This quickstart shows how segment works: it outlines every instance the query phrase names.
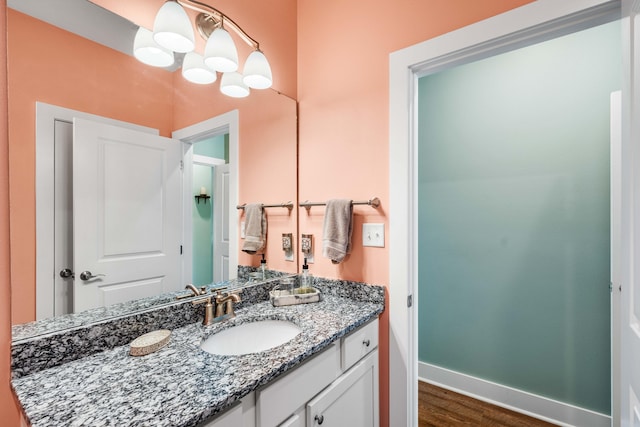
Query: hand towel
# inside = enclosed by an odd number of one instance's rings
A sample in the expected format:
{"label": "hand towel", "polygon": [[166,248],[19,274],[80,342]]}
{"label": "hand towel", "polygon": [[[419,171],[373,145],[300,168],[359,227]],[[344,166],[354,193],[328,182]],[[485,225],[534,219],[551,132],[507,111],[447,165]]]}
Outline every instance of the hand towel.
{"label": "hand towel", "polygon": [[262,204],[247,204],[244,209],[245,215],[245,237],[242,249],[242,251],[251,254],[262,254],[266,245],[267,223],[266,214]]}
{"label": "hand towel", "polygon": [[323,227],[323,255],[332,260],[332,263],[337,264],[341,262],[351,250],[351,240],[353,225],[352,215],[353,209],[351,200],[343,199],[333,199],[327,201],[326,205],[324,222]]}

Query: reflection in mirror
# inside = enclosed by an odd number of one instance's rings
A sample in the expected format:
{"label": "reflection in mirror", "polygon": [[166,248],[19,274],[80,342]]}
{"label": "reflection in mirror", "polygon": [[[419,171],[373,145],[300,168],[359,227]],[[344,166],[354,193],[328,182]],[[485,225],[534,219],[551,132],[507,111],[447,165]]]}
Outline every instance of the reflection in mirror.
{"label": "reflection in mirror", "polygon": [[[42,253],[36,254],[36,244],[41,237],[36,228],[36,203],[34,195],[36,171],[35,104],[41,102],[158,130],[160,135],[169,137],[174,130],[182,129],[236,109],[239,115],[238,176],[237,203],[276,203],[292,201],[296,204],[296,101],[273,90],[253,91],[248,98],[238,101],[221,96],[217,86],[201,86],[183,81],[177,72],[152,68],[140,63],[117,47],[109,48],[10,8],[18,4],[43,12],[42,5],[51,2],[30,0],[9,2],[8,19],[8,67],[12,278],[12,318],[14,325],[36,320],[36,266]],[[269,229],[266,254],[271,270],[296,273],[297,261],[285,261],[280,242],[282,233],[297,233],[297,210],[268,211]],[[293,75],[295,67],[295,44],[285,46],[274,41],[281,35],[267,32],[259,35],[262,44],[271,48],[269,57],[274,75],[274,86],[282,89],[285,85],[278,86],[278,76]],[[179,291],[194,278],[190,261],[183,255],[179,262],[180,278],[172,282],[167,290]],[[77,15],[81,5],[92,5],[84,0],[68,0],[53,7],[75,3],[73,12],[65,14],[73,21],[84,22],[84,33],[98,26]],[[147,303],[172,303],[172,299],[160,296],[129,304],[130,308],[136,310],[147,308]],[[237,252],[238,264],[257,267],[260,258]],[[195,197],[201,186],[189,188],[182,200],[198,206]],[[228,227],[238,229],[243,218],[242,212],[228,216]],[[295,39],[295,17],[291,17],[290,33]],[[50,278],[66,267],[51,267]],[[233,277],[238,266],[229,264],[229,277]],[[135,34],[135,26],[126,21],[124,25],[132,28],[130,38]],[[235,14],[234,20],[244,22],[244,14]],[[216,276],[215,260],[211,281],[225,276]],[[263,10],[253,10],[261,20],[264,16]],[[248,25],[258,18],[247,17]],[[296,87],[293,81],[287,88]],[[105,311],[104,316],[114,315]]]}

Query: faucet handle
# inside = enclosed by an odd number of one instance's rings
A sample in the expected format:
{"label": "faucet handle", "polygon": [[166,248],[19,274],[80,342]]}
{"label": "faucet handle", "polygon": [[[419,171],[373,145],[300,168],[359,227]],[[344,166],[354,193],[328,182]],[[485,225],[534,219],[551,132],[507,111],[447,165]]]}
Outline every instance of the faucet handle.
{"label": "faucet handle", "polygon": [[210,326],[213,322],[213,312],[212,295],[208,296],[205,296],[199,299],[192,301],[193,306],[200,304],[205,303],[205,313],[203,321],[203,326]]}
{"label": "faucet handle", "polygon": [[179,295],[175,298],[178,300],[191,297],[202,295],[206,294],[206,287],[204,286],[203,285],[199,291],[193,284],[187,284],[184,288],[192,292],[187,294]]}

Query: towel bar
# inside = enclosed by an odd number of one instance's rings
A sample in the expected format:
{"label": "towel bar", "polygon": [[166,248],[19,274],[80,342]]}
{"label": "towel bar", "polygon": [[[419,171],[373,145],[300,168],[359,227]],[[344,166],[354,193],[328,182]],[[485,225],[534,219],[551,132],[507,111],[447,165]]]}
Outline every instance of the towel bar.
{"label": "towel bar", "polygon": [[[374,198],[364,201],[352,201],[352,205],[369,205],[377,209],[380,205],[380,199],[377,197],[372,197]],[[304,207],[308,210],[313,206],[326,206],[326,202],[310,202],[306,201],[299,204],[299,206]]]}
{"label": "towel bar", "polygon": [[[285,202],[287,203],[275,204],[262,204],[263,209],[264,208],[281,207],[289,209],[290,211],[292,210],[294,205],[293,202]],[[236,208],[240,210],[240,209],[244,210],[246,204],[241,204],[243,205],[237,205]]]}

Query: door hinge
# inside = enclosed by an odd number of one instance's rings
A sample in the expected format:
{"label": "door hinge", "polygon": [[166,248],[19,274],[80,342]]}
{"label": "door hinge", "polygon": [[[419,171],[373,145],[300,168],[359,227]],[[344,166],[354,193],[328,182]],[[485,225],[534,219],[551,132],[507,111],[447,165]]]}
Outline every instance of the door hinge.
{"label": "door hinge", "polygon": [[184,161],[181,160],[180,163],[180,170],[183,171],[184,169]]}
{"label": "door hinge", "polygon": [[409,295],[407,298],[407,306],[408,308],[412,307],[413,303],[413,300],[412,295]]}
{"label": "door hinge", "polygon": [[182,256],[183,252],[183,247],[184,246],[180,245],[180,253]]}
{"label": "door hinge", "polygon": [[613,291],[613,283],[611,282],[610,281],[609,288],[610,293],[614,292]]}

